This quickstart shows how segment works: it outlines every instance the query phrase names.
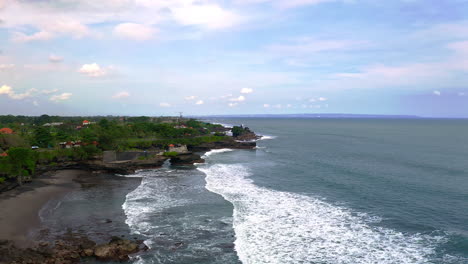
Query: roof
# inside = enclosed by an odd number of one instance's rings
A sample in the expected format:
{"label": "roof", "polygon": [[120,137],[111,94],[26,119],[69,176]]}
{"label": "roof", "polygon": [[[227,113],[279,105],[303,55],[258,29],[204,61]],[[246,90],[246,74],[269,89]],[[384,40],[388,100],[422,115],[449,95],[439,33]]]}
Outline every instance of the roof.
{"label": "roof", "polygon": [[174,144],[169,144],[169,147],[174,147]]}
{"label": "roof", "polygon": [[9,155],[5,152],[4,152],[0,154],[1,157],[5,157]]}
{"label": "roof", "polygon": [[0,131],[0,133],[5,134],[13,134],[13,130],[9,128],[1,128]]}
{"label": "roof", "polygon": [[89,123],[91,121],[85,120],[84,119],[83,123]]}

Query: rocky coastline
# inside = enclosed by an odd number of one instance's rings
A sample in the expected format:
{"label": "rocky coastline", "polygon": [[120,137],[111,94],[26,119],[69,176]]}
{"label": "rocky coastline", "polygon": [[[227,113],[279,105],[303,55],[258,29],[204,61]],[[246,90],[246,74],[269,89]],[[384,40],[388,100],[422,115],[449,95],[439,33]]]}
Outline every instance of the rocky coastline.
{"label": "rocky coastline", "polygon": [[[83,232],[68,230],[67,234],[55,238],[54,242],[38,240],[25,247],[17,244],[15,240],[8,240],[0,238],[0,264],[7,263],[61,263],[66,264],[79,263],[85,259],[95,259],[101,261],[112,261],[123,262],[129,260],[131,255],[148,249],[139,238],[125,239],[118,237],[112,237],[109,242],[98,244],[92,240]],[[140,151],[133,159],[123,160],[106,161],[104,157],[98,156],[86,161],[68,161],[55,164],[44,164],[37,166],[36,175],[41,175],[54,172],[71,170],[86,171],[93,173],[132,174],[137,170],[160,168],[168,159],[172,166],[190,166],[196,163],[204,163],[201,153],[215,149],[229,148],[234,149],[253,149],[257,146],[255,141],[244,141],[234,138],[229,140],[205,143],[195,146],[187,146],[187,151],[174,156],[156,155],[148,155],[148,151]],[[17,186],[10,186],[11,189]],[[137,158],[142,156],[146,158]]]}

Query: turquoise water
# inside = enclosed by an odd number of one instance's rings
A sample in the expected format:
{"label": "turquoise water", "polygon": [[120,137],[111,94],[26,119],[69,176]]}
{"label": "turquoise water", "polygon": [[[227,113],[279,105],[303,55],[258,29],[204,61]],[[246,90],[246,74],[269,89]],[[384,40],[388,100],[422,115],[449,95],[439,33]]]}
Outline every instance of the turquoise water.
{"label": "turquoise water", "polygon": [[[468,264],[468,120],[321,119],[231,119],[210,120],[226,124],[243,124],[268,137],[259,141],[257,150],[217,150],[206,154],[206,164],[200,164],[193,168],[173,168],[167,165],[163,169],[142,171],[130,176],[128,184],[123,180],[114,180],[120,187],[111,191],[122,205],[117,207],[115,199],[91,199],[103,196],[100,187],[87,191],[87,200],[66,198],[54,212],[55,218],[80,209],[81,219],[92,200],[94,208],[109,208],[107,214],[123,214],[126,226],[132,234],[145,239],[150,248],[148,252],[134,259],[134,263],[338,263],[346,264],[371,263],[405,263]],[[119,230],[124,228],[116,222],[114,228]],[[97,218],[96,211],[92,211],[93,219]],[[135,180],[141,181],[135,189]]]}
{"label": "turquoise water", "polygon": [[351,119],[232,119],[218,121],[233,124],[242,123],[262,133],[276,138],[258,142],[259,150],[252,152],[236,151],[219,154],[208,162],[213,164],[202,170],[207,173],[208,188],[222,195],[236,206],[234,224],[237,238],[236,247],[243,263],[468,263],[468,120],[387,120]]}

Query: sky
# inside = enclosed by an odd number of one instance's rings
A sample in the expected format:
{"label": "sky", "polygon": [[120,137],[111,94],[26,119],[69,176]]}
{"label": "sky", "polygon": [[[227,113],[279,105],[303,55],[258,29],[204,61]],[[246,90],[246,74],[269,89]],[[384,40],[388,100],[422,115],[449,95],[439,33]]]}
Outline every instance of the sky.
{"label": "sky", "polygon": [[185,115],[327,113],[413,115],[432,117],[468,117],[468,0],[98,0],[0,0],[0,114],[42,115],[176,115],[182,111]]}

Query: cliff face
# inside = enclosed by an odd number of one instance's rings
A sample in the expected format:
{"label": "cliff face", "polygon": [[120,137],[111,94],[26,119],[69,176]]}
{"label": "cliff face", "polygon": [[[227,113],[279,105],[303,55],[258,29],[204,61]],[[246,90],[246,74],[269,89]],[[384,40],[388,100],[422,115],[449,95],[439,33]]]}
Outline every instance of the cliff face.
{"label": "cliff face", "polygon": [[233,139],[228,140],[216,142],[205,143],[195,146],[189,146],[189,150],[195,152],[201,152],[208,151],[214,149],[221,149],[225,148],[238,149],[254,149],[256,146],[256,142],[239,142]]}

